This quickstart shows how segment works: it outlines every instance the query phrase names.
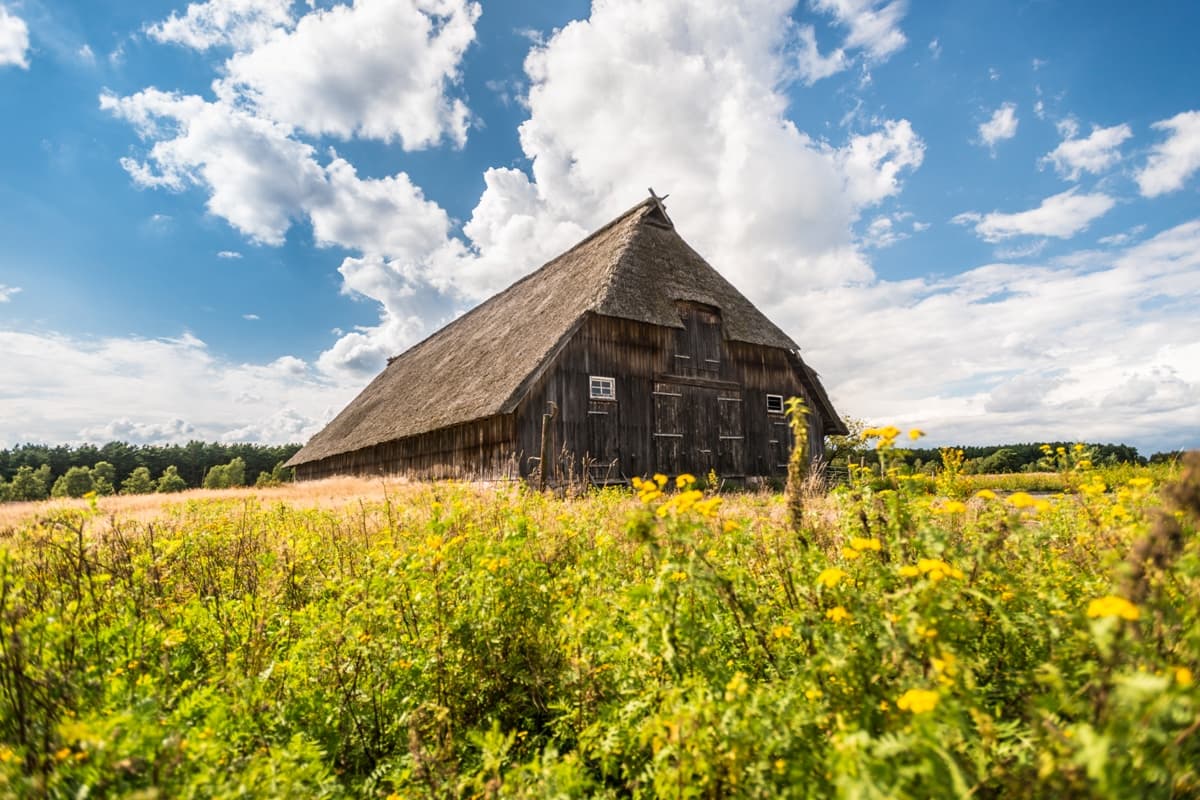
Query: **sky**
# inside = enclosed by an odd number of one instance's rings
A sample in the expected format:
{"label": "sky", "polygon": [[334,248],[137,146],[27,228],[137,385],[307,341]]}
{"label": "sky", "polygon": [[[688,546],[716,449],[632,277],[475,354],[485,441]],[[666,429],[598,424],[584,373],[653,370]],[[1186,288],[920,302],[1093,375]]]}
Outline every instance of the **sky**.
{"label": "sky", "polygon": [[398,353],[644,199],[650,186],[663,195],[679,233],[800,344],[843,416],[925,430],[931,445],[1073,440],[1132,443],[1144,453],[1200,446],[1200,54],[1200,4],[1188,2],[829,0],[565,0],[545,3],[453,0],[59,0],[0,0],[0,447],[25,442],[306,441]]}

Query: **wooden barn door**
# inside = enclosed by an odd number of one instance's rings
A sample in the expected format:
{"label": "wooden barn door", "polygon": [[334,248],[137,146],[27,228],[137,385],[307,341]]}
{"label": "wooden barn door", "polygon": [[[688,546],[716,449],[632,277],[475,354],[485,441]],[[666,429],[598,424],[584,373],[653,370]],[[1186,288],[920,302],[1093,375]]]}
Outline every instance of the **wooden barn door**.
{"label": "wooden barn door", "polygon": [[651,470],[677,476],[682,470],[681,462],[684,434],[684,386],[675,383],[657,382],[653,392],[654,407],[653,450],[654,463]]}
{"label": "wooden barn door", "polygon": [[587,428],[587,444],[585,456],[589,459],[589,478],[595,483],[603,483],[620,479],[621,474],[619,442],[620,429],[619,404],[615,402],[591,400],[588,407]]}
{"label": "wooden barn door", "polygon": [[745,473],[744,405],[741,390],[718,390],[716,399],[718,414],[718,447],[717,472],[722,477],[743,477]]}

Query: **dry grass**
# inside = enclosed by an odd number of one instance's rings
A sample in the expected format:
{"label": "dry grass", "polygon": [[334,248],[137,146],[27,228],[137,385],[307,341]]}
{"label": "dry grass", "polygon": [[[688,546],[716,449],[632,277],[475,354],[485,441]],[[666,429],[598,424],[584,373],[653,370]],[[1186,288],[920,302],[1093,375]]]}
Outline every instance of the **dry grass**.
{"label": "dry grass", "polygon": [[[222,500],[246,498],[256,498],[265,503],[284,503],[298,508],[313,507],[334,508],[357,502],[381,500],[408,485],[408,481],[398,478],[377,478],[337,477],[322,480],[288,484],[269,488],[246,487],[216,490],[194,489],[171,494],[121,495],[101,497],[96,500],[98,509],[106,516],[116,516],[127,519],[149,520],[160,516],[166,507],[197,500]],[[11,529],[33,518],[62,509],[87,509],[90,501],[83,499],[54,499],[42,501],[0,504],[0,531]]]}

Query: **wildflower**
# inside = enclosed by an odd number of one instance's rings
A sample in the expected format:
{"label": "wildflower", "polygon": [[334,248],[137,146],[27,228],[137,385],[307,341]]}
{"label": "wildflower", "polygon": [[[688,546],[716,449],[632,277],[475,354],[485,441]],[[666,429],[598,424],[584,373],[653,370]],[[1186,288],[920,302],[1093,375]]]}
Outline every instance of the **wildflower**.
{"label": "wildflower", "polygon": [[723,532],[727,534],[734,532],[738,530],[738,523],[732,520],[726,520],[723,524]]}
{"label": "wildflower", "polygon": [[879,541],[875,539],[860,537],[853,537],[849,546],[860,551],[873,551],[877,552],[881,550],[881,545]]}
{"label": "wildflower", "polygon": [[660,489],[666,486],[668,479],[666,475],[660,473],[656,473],[653,477],[653,480],[657,485]]}
{"label": "wildflower", "polygon": [[1194,677],[1192,672],[1189,668],[1181,666],[1174,669],[1174,674],[1175,680],[1178,685],[1182,687],[1188,687],[1192,685],[1194,681]]}
{"label": "wildflower", "polygon": [[992,490],[984,489],[976,493],[975,497],[987,501],[994,500],[998,497]]}
{"label": "wildflower", "polygon": [[862,553],[858,550],[851,547],[845,547],[842,551],[842,555],[846,560],[851,561],[860,557]]}
{"label": "wildflower", "polygon": [[1036,502],[1032,496],[1025,492],[1016,492],[1008,496],[1007,502],[1014,507],[1020,509],[1036,506]]}
{"label": "wildflower", "polygon": [[916,428],[912,428],[908,433],[909,439],[915,441],[917,440],[925,435],[924,431]]}
{"label": "wildflower", "polygon": [[834,567],[822,570],[817,577],[816,582],[828,588],[834,588],[844,578],[848,577],[848,573],[839,568]]}
{"label": "wildflower", "polygon": [[1131,621],[1139,620],[1140,614],[1138,607],[1129,601],[1121,597],[1113,595],[1109,595],[1090,601],[1087,610],[1087,617],[1092,618],[1098,618],[1117,617]]}
{"label": "wildflower", "polygon": [[954,500],[947,500],[938,507],[934,508],[934,513],[949,514],[961,513],[966,511],[966,505],[960,501]]}
{"label": "wildflower", "polygon": [[878,706],[881,711],[886,711],[890,710],[890,704],[885,700],[881,700]]}
{"label": "wildflower", "polygon": [[1128,480],[1128,486],[1135,489],[1145,489],[1150,487],[1153,483],[1152,479],[1145,477],[1136,477]]}
{"label": "wildflower", "polygon": [[670,579],[675,582],[682,582],[687,580],[689,576],[686,572],[680,571],[675,571],[670,575]]}
{"label": "wildflower", "polygon": [[775,761],[774,764],[775,771],[778,773],[784,772],[786,768],[786,761],[781,758]]}
{"label": "wildflower", "polygon": [[851,617],[851,615],[844,607],[839,605],[827,611],[825,615],[827,618],[836,623],[841,622]]}
{"label": "wildflower", "polygon": [[745,695],[748,690],[748,684],[746,679],[746,675],[742,672],[738,670],[731,678],[726,687],[725,696],[725,701],[731,701],[736,697]]}
{"label": "wildflower", "polygon": [[815,689],[809,689],[804,692],[805,696],[807,700],[813,701],[818,699],[823,696],[823,692],[821,690],[813,688]]}
{"label": "wildflower", "polygon": [[938,704],[940,697],[936,691],[920,689],[909,689],[897,699],[897,707],[915,714],[920,714],[932,711]]}
{"label": "wildflower", "polygon": [[686,489],[693,485],[696,481],[695,477],[688,473],[684,473],[677,476],[675,482],[676,488],[681,489]]}
{"label": "wildflower", "polygon": [[787,625],[777,625],[772,628],[772,634],[773,638],[778,639],[790,638],[793,632],[792,626]]}
{"label": "wildflower", "polygon": [[64,747],[55,752],[54,755],[55,760],[60,761],[60,762],[66,760],[71,754],[71,749]]}
{"label": "wildflower", "polygon": [[709,518],[713,518],[717,515],[717,510],[723,501],[720,497],[713,497],[697,503],[695,507],[697,512],[702,516]]}
{"label": "wildflower", "polygon": [[906,565],[899,568],[899,574],[904,577],[916,577],[920,575],[920,571],[916,566]]}
{"label": "wildflower", "polygon": [[959,579],[964,578],[964,573],[960,570],[953,567],[943,560],[923,558],[918,561],[917,568],[921,574],[925,575],[932,581],[937,582],[946,577],[953,577]]}

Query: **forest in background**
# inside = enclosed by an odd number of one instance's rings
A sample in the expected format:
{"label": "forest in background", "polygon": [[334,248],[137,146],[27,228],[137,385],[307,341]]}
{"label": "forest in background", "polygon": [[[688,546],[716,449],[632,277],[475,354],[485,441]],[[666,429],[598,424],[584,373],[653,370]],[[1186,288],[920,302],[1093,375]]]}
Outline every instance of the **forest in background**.
{"label": "forest in background", "polygon": [[283,470],[281,465],[301,448],[299,444],[271,445],[244,443],[231,444],[191,441],[185,444],[147,445],[112,442],[99,446],[88,444],[55,446],[27,444],[0,450],[0,500],[20,501],[46,499],[59,484],[63,493],[74,497],[93,490],[101,494],[117,492],[142,493],[157,491],[176,491],[204,486],[219,488],[251,482],[277,482],[290,479],[290,471]]}

